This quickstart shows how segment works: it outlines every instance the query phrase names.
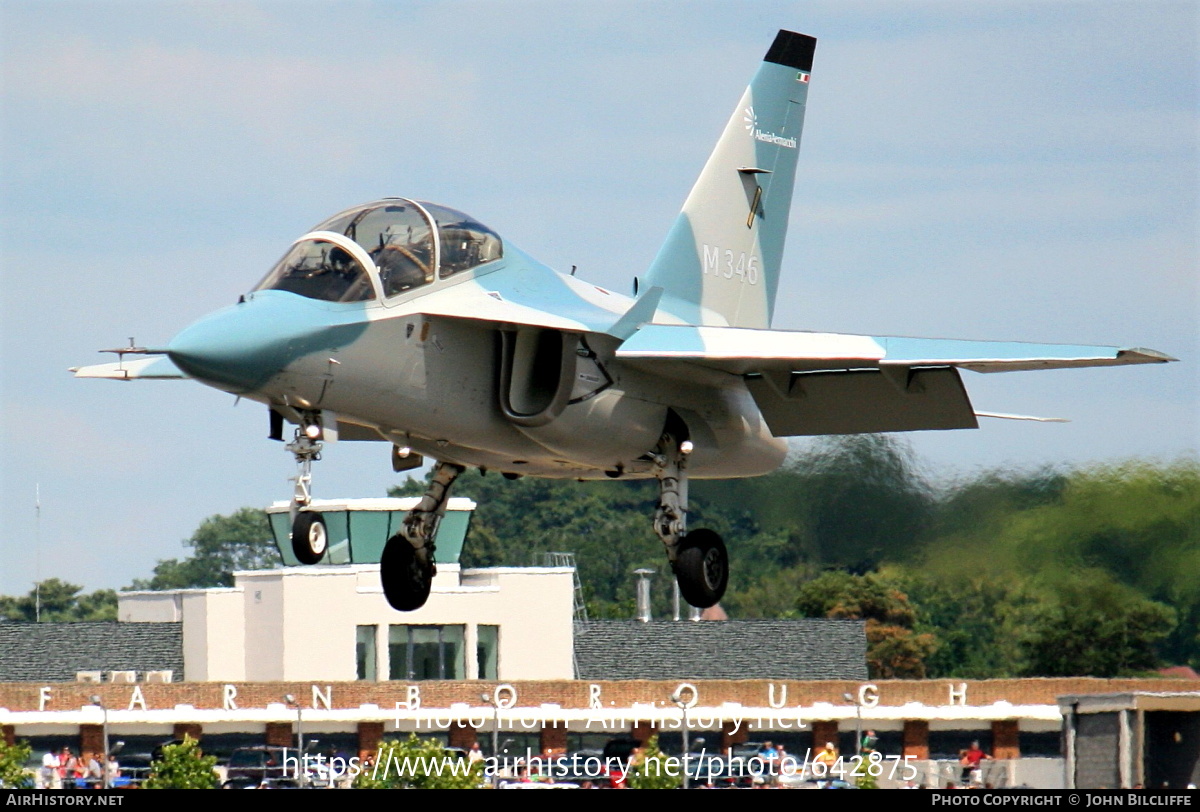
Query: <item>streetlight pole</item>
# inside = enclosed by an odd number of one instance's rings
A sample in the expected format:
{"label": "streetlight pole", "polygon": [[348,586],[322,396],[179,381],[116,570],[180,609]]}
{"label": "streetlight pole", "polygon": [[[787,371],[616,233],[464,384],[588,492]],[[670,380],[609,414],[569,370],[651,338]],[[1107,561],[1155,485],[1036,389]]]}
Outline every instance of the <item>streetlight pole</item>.
{"label": "streetlight pole", "polygon": [[491,704],[493,708],[492,750],[492,756],[499,764],[499,741],[498,737],[499,729],[499,706],[498,702],[492,694],[484,693],[481,696],[482,701]]}
{"label": "streetlight pole", "polygon": [[302,709],[300,705],[292,694],[287,694],[284,698],[285,703],[290,707],[294,707],[297,714],[297,745],[298,755],[297,764],[301,772],[300,781],[301,785],[307,784],[307,765],[305,760],[303,730],[302,727]]}
{"label": "streetlight pole", "polygon": [[93,695],[90,699],[92,704],[100,707],[103,714],[102,734],[103,744],[103,751],[101,767],[102,775],[102,786],[106,789],[111,789],[111,784],[110,773],[108,764],[109,756],[109,738],[107,709],[98,695]]}
{"label": "streetlight pole", "polygon": [[861,756],[862,748],[862,705],[848,692],[843,695],[844,699],[853,703],[856,709],[856,735],[854,753]]}
{"label": "streetlight pole", "polygon": [[682,691],[677,689],[671,696],[672,701],[680,708],[682,717],[682,744],[683,754],[682,758],[683,770],[683,789],[690,789],[690,776],[688,764],[688,758],[690,754],[689,728],[688,721],[688,702],[684,700]]}

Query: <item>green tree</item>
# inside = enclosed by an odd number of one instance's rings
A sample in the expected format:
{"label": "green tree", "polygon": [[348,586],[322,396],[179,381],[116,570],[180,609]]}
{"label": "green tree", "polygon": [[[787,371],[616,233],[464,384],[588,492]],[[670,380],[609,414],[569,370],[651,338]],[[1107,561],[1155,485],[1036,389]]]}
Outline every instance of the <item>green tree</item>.
{"label": "green tree", "polygon": [[[807,607],[818,616],[865,618],[875,676],[1013,677],[1053,667],[1041,654],[1063,650],[1067,643],[1046,629],[1064,604],[1054,597],[1064,573],[1100,572],[1129,591],[1093,586],[1084,606],[1108,603],[1129,607],[1152,643],[1154,658],[1125,650],[1117,667],[1126,671],[1149,662],[1200,664],[1200,465],[1193,459],[1166,464],[1135,461],[1083,469],[1047,468],[1029,471],[989,471],[932,489],[907,445],[890,435],[816,439],[793,453],[781,471],[757,479],[692,481],[689,526],[712,528],[725,537],[731,556],[731,579],[724,605],[731,617],[792,617],[804,614],[795,600],[818,572],[835,568],[854,573],[870,572],[905,599],[900,614],[866,593],[841,606]],[[633,568],[652,567],[661,574],[651,581],[656,615],[669,611],[672,579],[649,523],[657,492],[654,481],[585,482],[503,478],[468,472],[455,490],[479,503],[462,558],[466,566],[539,564],[544,551],[574,552],[591,617],[630,617],[634,603]],[[406,495],[423,493],[424,483],[410,480],[400,491]],[[1111,628],[1102,613],[1091,613],[1095,628]],[[1076,658],[1090,668],[1111,669],[1112,665]]]}
{"label": "green tree", "polygon": [[187,735],[180,744],[164,746],[161,758],[154,762],[149,776],[142,786],[146,789],[215,789],[218,784],[218,777],[214,769],[217,761],[216,756],[205,756],[201,753],[197,740]]}
{"label": "green tree", "polygon": [[903,559],[918,542],[930,518],[934,502],[932,490],[920,472],[909,445],[891,434],[816,438],[806,449],[792,455],[780,470],[763,478],[726,481],[696,481],[691,488],[692,497],[741,516],[768,534],[750,543],[765,543],[774,552],[774,566],[790,567],[802,563],[814,563],[866,572],[883,561]]}
{"label": "green tree", "polygon": [[[1027,661],[1042,646],[1025,634],[1024,618],[1034,605],[1041,607],[1028,616],[1037,624],[1063,608],[1052,596],[1057,589],[1080,590],[1064,573],[1095,580],[1099,573],[1134,592],[1121,592],[1094,581],[1081,597],[1088,606],[1133,601],[1133,594],[1174,611],[1173,624],[1159,610],[1148,609],[1152,628],[1170,627],[1167,635],[1152,634],[1158,660],[1200,666],[1200,488],[1200,465],[1192,459],[1164,465],[1134,461],[1073,471],[1041,471],[1023,475],[989,474],[957,487],[941,504],[933,538],[919,554],[921,571],[934,580],[963,586],[968,580],[983,586],[959,592],[974,608],[959,601],[960,609],[982,631],[984,617],[977,612],[990,602],[996,625],[978,640],[979,650],[999,654],[1001,649],[988,647],[989,638],[1008,646],[1002,658],[1009,676],[1025,672]],[[952,642],[944,652],[952,670],[962,668],[959,650]],[[1026,638],[1023,652],[1011,647],[1016,631]],[[1047,632],[1040,637],[1052,652],[1054,635]],[[913,592],[925,602],[932,591],[918,588]],[[970,672],[988,664],[977,658]],[[1002,597],[994,594],[1002,584]]]}
{"label": "green tree", "polygon": [[1012,573],[998,573],[984,577],[970,571],[932,574],[918,570],[897,574],[898,582],[913,603],[917,616],[913,631],[935,635],[938,647],[926,660],[927,676],[972,679],[1015,677],[1022,671],[1023,655],[1014,631],[1021,628],[1020,618],[1027,607],[1039,599],[1027,586],[1028,577]]}
{"label": "green tree", "polygon": [[659,748],[657,736],[652,736],[631,765],[626,784],[632,789],[676,789],[682,787],[682,764],[679,759],[665,757]]}
{"label": "green tree", "polygon": [[481,787],[483,782],[484,760],[472,762],[455,754],[449,753],[435,740],[418,738],[414,732],[406,740],[386,740],[381,743],[375,759],[375,767],[355,777],[354,788],[364,789],[472,789]]}
{"label": "green tree", "polygon": [[856,789],[878,789],[877,777],[871,773],[869,769],[872,763],[865,758],[859,767],[860,773],[853,778]]}
{"label": "green tree", "polygon": [[278,566],[281,562],[265,512],[258,509],[246,507],[228,516],[216,515],[205,519],[184,545],[194,550],[190,558],[161,560],[155,568],[153,577],[147,580],[135,580],[131,588],[157,590],[233,586],[233,571],[264,569]]}
{"label": "green tree", "polygon": [[731,617],[776,619],[781,618],[794,618],[799,616],[796,604],[796,598],[804,584],[812,580],[818,573],[815,565],[801,565],[785,569],[769,569],[755,578],[744,578],[742,588],[731,592],[722,602]]}
{"label": "green tree", "polygon": [[1133,676],[1160,666],[1156,648],[1173,631],[1177,615],[1172,608],[1147,599],[1136,591],[1115,581],[1106,572],[1090,571],[1071,575],[1052,584],[1044,598],[1022,618],[1018,639],[1026,660],[1023,670],[1025,676],[1087,676],[1104,677]]}
{"label": "green tree", "polygon": [[871,678],[923,678],[926,672],[925,660],[937,647],[936,637],[929,633],[918,633],[913,630],[916,613],[907,595],[885,576],[876,574],[856,575],[845,572],[835,571],[826,573],[802,586],[796,598],[796,608],[802,616],[836,619],[861,619],[866,621],[867,655],[868,668]]}
{"label": "green tree", "polygon": [[28,789],[34,787],[34,777],[27,771],[25,766],[31,754],[31,746],[26,742],[18,742],[11,746],[7,745],[3,738],[0,738],[0,788],[17,789]]}
{"label": "green tree", "polygon": [[25,621],[32,622],[38,619],[38,605],[40,601],[40,620],[46,622],[117,620],[117,596],[114,590],[98,590],[89,594],[81,594],[83,587],[53,578],[43,581],[26,595],[19,597],[0,596],[0,616],[11,621]]}

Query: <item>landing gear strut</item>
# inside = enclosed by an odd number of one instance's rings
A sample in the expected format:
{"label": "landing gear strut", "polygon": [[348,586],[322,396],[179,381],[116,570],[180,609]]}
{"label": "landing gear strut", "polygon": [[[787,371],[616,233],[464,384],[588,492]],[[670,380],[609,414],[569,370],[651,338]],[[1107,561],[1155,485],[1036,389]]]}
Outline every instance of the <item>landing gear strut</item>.
{"label": "landing gear strut", "polygon": [[456,464],[439,462],[434,468],[428,489],[418,504],[405,518],[402,530],[388,540],[381,558],[380,566],[382,587],[389,604],[399,611],[412,611],[424,605],[430,593],[432,579],[436,572],[434,557],[436,531],[448,503],[451,486],[466,468]]}
{"label": "landing gear strut", "polygon": [[298,466],[293,497],[290,508],[292,552],[300,562],[307,565],[315,564],[324,556],[328,547],[328,535],[324,521],[319,513],[306,510],[311,502],[311,467],[313,462],[319,460],[322,444],[318,440],[321,436],[321,427],[317,415],[304,413],[304,421],[296,431],[292,442],[285,447],[292,453]]}
{"label": "landing gear strut", "polygon": [[659,503],[655,512],[654,530],[663,542],[682,595],[690,605],[705,609],[719,602],[727,587],[729,566],[726,548],[720,536],[712,530],[703,529],[687,532],[687,488],[686,469],[687,459],[692,450],[692,442],[680,439],[669,426],[652,456],[659,485]]}

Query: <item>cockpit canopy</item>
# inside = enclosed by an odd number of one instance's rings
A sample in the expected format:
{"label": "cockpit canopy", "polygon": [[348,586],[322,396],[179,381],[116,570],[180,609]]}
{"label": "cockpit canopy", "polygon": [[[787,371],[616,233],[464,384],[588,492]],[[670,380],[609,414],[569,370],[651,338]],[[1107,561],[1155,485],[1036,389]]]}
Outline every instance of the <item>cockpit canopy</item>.
{"label": "cockpit canopy", "polygon": [[371,278],[377,275],[384,298],[391,297],[503,257],[502,241],[495,232],[463,213],[440,205],[397,198],[390,198],[349,209],[317,225],[306,238],[296,242],[254,290],[286,290],[310,298],[339,302],[369,301],[375,296]]}

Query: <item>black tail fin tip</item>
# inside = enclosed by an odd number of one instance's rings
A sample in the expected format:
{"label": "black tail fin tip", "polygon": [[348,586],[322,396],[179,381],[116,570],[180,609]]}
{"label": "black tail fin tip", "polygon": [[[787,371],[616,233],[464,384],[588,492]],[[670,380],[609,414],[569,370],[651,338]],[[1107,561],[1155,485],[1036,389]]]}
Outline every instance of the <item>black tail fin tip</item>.
{"label": "black tail fin tip", "polygon": [[772,45],[764,58],[765,62],[770,62],[803,71],[811,72],[816,42],[816,38],[806,35],[780,29]]}

